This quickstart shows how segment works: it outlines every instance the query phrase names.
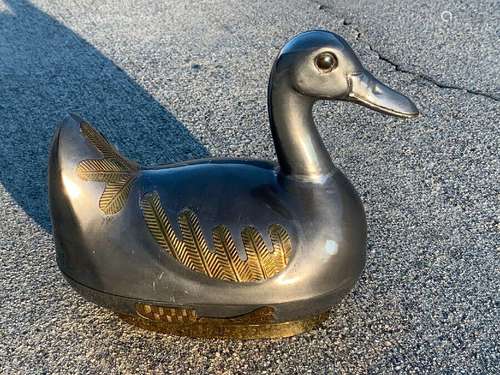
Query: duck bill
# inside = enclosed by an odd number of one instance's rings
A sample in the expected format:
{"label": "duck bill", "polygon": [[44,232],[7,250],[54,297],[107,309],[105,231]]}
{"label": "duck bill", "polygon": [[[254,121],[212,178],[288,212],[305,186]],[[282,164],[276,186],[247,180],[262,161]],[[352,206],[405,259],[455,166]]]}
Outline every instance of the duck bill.
{"label": "duck bill", "polygon": [[380,82],[368,72],[365,71],[360,73],[350,74],[348,78],[350,86],[350,91],[347,100],[354,102],[374,110],[382,113],[404,118],[410,118],[418,116],[419,112],[417,107],[411,100]]}

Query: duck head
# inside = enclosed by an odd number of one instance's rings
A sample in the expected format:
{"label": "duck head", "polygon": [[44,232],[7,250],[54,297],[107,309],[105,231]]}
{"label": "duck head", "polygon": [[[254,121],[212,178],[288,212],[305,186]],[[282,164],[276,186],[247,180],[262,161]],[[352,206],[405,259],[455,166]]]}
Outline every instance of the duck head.
{"label": "duck head", "polygon": [[341,100],[353,102],[383,113],[400,117],[409,118],[417,116],[419,112],[415,104],[405,96],[390,88],[375,78],[370,72],[365,69],[351,48],[343,38],[331,32],[325,31],[308,31],[298,35],[288,42],[282,49],[275,63],[275,74],[285,73],[293,89],[303,95],[313,98],[327,100]]}
{"label": "duck head", "polygon": [[270,77],[268,95],[268,102],[271,128],[281,172],[285,175],[307,180],[321,181],[334,172],[335,168],[315,126],[312,115],[312,107],[316,100],[339,100],[353,102],[383,113],[405,118],[418,116],[418,109],[408,98],[383,84],[365,69],[351,48],[344,39],[333,33],[325,31],[307,31],[296,36],[285,44],[275,60]]}

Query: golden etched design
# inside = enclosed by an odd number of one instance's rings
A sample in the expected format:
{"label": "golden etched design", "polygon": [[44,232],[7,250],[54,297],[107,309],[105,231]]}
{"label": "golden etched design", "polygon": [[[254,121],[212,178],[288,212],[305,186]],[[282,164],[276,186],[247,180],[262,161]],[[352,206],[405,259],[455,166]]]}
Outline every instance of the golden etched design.
{"label": "golden etched design", "polygon": [[175,308],[138,303],[136,307],[136,315],[119,314],[125,321],[141,328],[162,333],[184,336],[207,338],[220,338],[253,339],[287,337],[296,335],[312,329],[320,324],[328,318],[328,312],[308,316],[297,320],[280,322],[276,320],[274,307],[265,306],[243,315],[226,318],[199,317],[194,309]]}
{"label": "golden etched design", "polygon": [[238,282],[251,281],[253,275],[249,267],[249,263],[241,259],[239,255],[235,244],[228,228],[222,225],[220,225],[213,229],[213,239],[214,249],[220,261],[229,275],[229,280]]}
{"label": "golden etched design", "polygon": [[180,308],[175,308],[151,305],[140,303],[136,303],[136,312],[140,317],[151,320],[158,321],[162,321],[170,323],[173,322],[196,322],[198,319],[195,310]]}
{"label": "golden etched design", "polygon": [[290,239],[288,234],[286,230],[280,225],[276,224],[271,224],[269,231],[269,235],[271,239],[274,250],[275,257],[275,261],[278,268],[283,268],[286,266],[291,255],[292,248]]}
{"label": "golden etched design", "polygon": [[77,168],[77,173],[80,178],[87,181],[95,181],[104,182],[106,185],[99,201],[99,207],[103,213],[108,215],[115,214],[121,210],[125,204],[139,168],[135,163],[129,161],[120,155],[106,139],[106,138],[87,123],[82,123],[80,126],[82,132],[87,139],[104,157],[103,159],[92,159],[81,161]]}
{"label": "golden etched design", "polygon": [[269,279],[281,271],[287,266],[292,250],[290,238],[287,231],[280,224],[274,224],[269,227],[269,234],[272,244],[271,250],[266,245],[262,236],[254,227],[245,227],[241,234],[247,260],[241,259],[229,229],[222,225],[217,226],[212,233],[214,249],[210,250],[201,228],[197,215],[191,210],[183,210],[177,219],[183,240],[179,240],[163,208],[157,192],[145,196],[141,203],[144,219],[153,237],[160,246],[186,267],[216,279],[238,282],[248,282]]}
{"label": "golden etched design", "polygon": [[235,322],[260,323],[272,323],[275,319],[274,312],[274,308],[266,306],[259,308],[249,313],[229,318],[213,318],[199,317],[194,309],[190,309],[175,307],[170,307],[140,303],[136,303],[136,311],[137,315],[145,319],[156,321],[171,322],[182,322],[186,323],[195,322],[222,320],[226,323],[230,321]]}

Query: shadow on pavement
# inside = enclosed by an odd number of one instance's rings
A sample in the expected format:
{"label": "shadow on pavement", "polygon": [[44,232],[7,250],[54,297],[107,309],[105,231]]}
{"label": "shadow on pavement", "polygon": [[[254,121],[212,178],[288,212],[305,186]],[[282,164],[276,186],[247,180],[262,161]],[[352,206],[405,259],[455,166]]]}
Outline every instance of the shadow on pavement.
{"label": "shadow on pavement", "polygon": [[0,127],[2,135],[0,146],[0,182],[24,210],[40,225],[46,230],[50,230],[50,222],[47,204],[47,163],[49,146],[56,126],[68,112],[77,113],[92,123],[120,148],[123,154],[144,164],[172,162],[190,158],[204,157],[208,155],[207,151],[179,121],[112,61],[68,28],[25,0],[3,0],[4,8],[0,7]]}

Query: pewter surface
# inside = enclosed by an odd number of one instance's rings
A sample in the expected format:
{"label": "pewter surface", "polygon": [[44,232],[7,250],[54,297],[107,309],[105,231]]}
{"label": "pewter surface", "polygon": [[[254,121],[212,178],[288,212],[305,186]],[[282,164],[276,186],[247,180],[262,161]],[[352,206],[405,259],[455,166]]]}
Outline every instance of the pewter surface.
{"label": "pewter surface", "polygon": [[[381,9],[370,2],[357,3],[339,2],[328,12],[312,2],[286,1],[279,5],[209,2],[127,5],[120,2],[95,5],[91,2],[39,1],[35,10],[10,0],[11,13],[0,1],[0,114],[3,140],[0,150],[0,256],[1,261],[0,373],[114,373],[175,372],[282,373],[327,372],[348,373],[409,371],[483,373],[498,373],[498,326],[495,302],[498,288],[498,182],[500,174],[496,153],[499,145],[497,124],[498,103],[484,96],[442,88],[411,75],[397,72],[367,46],[390,56],[396,63],[412,63],[419,71],[465,88],[489,92],[498,85],[498,73],[489,56],[494,55],[493,4],[488,2],[435,2],[431,9],[419,7],[419,0]],[[274,158],[266,114],[266,86],[269,64],[286,37],[317,25],[343,34],[369,69],[386,82],[413,98],[424,114],[418,121],[404,122],[349,105],[319,104],[315,115],[334,162],[346,172],[363,197],[370,229],[367,267],[355,291],[347,297],[321,330],[283,341],[235,343],[158,336],[133,329],[103,309],[95,308],[76,295],[60,276],[55,262],[44,188],[47,148],[56,123],[69,110],[78,111],[118,144],[124,154],[147,165],[213,155],[232,155]],[[451,10],[456,20],[448,26],[440,22],[439,11]],[[412,15],[410,21],[398,15],[400,8]],[[170,111],[183,125],[176,126]],[[365,32],[356,41],[357,30]]]}

